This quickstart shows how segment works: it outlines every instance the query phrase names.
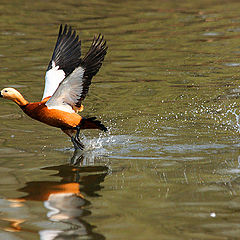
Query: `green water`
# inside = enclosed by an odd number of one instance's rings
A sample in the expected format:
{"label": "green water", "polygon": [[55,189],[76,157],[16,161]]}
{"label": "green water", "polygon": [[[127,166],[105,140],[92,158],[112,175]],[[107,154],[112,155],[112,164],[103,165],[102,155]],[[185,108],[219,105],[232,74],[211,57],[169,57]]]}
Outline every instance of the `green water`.
{"label": "green water", "polygon": [[239,112],[240,38],[240,3],[236,1],[130,1],[22,1],[0,1],[0,88],[15,87],[30,101],[39,101],[42,96],[45,72],[53,50],[60,23],[69,24],[81,34],[83,55],[88,49],[94,34],[101,33],[105,36],[109,47],[103,66],[93,81],[88,96],[85,100],[83,116],[97,116],[110,130],[105,134],[95,131],[84,131],[81,136],[86,148],[77,167],[69,164],[73,154],[71,141],[60,131],[26,117],[14,103],[0,99],[0,239],[112,239],[238,239],[240,232],[240,161]]}

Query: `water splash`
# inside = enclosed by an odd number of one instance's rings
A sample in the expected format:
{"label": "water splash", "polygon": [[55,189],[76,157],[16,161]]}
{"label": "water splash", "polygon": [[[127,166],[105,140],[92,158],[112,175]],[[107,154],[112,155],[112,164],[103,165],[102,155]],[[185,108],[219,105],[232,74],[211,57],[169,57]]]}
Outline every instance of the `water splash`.
{"label": "water splash", "polygon": [[240,123],[239,122],[240,118],[240,114],[238,114],[236,113],[237,109],[229,109],[227,112],[227,114],[230,113],[235,117],[236,123],[234,126],[236,128],[237,132],[240,132]]}

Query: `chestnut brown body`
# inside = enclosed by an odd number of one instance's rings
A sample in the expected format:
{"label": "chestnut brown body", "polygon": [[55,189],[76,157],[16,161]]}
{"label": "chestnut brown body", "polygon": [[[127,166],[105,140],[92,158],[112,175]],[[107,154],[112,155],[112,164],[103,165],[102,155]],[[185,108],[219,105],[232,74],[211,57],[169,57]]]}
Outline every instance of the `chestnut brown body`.
{"label": "chestnut brown body", "polygon": [[76,113],[70,113],[66,112],[56,109],[48,109],[48,108],[45,104],[45,102],[36,102],[34,103],[29,103],[26,105],[21,107],[24,112],[29,116],[34,119],[49,125],[55,127],[63,129],[69,129],[74,128],[79,125],[82,119],[82,117]]}

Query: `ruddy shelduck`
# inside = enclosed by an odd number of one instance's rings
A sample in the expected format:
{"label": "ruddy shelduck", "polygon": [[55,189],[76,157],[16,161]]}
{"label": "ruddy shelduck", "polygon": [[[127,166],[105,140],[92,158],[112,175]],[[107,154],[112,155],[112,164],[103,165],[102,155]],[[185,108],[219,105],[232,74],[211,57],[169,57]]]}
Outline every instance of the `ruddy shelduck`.
{"label": "ruddy shelduck", "polygon": [[107,128],[99,121],[95,117],[89,118],[82,117],[77,113],[83,110],[82,102],[87,95],[92,78],[96,75],[100,68],[107,52],[107,46],[103,36],[100,34],[93,39],[91,46],[84,58],[81,58],[81,42],[78,35],[76,35],[76,31],[72,31],[71,27],[60,25],[59,33],[54,51],[46,72],[45,79],[45,87],[42,99],[40,102],[29,103],[15,88],[5,88],[1,91],[0,96],[1,97],[14,101],[23,111],[26,114],[32,118],[51,126],[59,128],[71,138],[75,149],[83,149],[84,147],[79,138],[80,129],[99,129],[107,132]]}

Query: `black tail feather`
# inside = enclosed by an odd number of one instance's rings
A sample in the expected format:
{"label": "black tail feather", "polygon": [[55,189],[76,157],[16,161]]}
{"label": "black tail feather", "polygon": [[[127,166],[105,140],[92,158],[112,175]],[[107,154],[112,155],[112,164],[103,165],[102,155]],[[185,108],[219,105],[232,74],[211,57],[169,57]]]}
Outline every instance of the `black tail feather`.
{"label": "black tail feather", "polygon": [[83,118],[81,122],[80,127],[82,129],[97,129],[101,130],[105,132],[109,130],[100,122],[102,121],[96,120],[96,117],[91,117],[89,118]]}

